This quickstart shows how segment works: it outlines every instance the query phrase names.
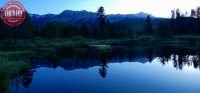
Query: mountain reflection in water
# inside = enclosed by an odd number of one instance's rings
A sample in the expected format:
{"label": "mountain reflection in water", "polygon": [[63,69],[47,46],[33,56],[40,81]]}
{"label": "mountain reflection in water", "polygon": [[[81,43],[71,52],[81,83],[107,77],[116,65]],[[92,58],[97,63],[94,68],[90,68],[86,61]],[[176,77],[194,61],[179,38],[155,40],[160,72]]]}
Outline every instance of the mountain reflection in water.
{"label": "mountain reflection in water", "polygon": [[159,62],[164,65],[168,63],[168,62],[172,62],[175,69],[180,69],[180,70],[184,68],[184,66],[192,66],[197,69],[199,69],[200,61],[200,50],[196,49],[178,48],[168,47],[150,48],[142,47],[144,48],[138,47],[114,47],[110,50],[102,51],[98,51],[95,49],[82,48],[78,49],[69,49],[59,50],[54,54],[49,54],[47,57],[43,58],[39,58],[33,62],[32,63],[33,69],[41,67],[47,67],[54,68],[58,67],[58,66],[63,68],[66,70],[82,69],[86,69],[95,66],[100,66],[105,69],[106,67],[107,69],[107,64],[112,63],[134,62],[144,63],[151,62],[156,59]]}
{"label": "mountain reflection in water", "polygon": [[[174,69],[182,71],[185,67],[191,67],[195,69],[199,69],[200,67],[200,49],[186,48],[164,47],[112,47],[112,49],[102,50],[98,51],[97,49],[85,48],[66,48],[60,49],[53,53],[49,53],[46,55],[41,57],[41,56],[35,58],[30,60],[31,65],[31,69],[25,73],[22,74],[15,78],[12,83],[11,89],[10,91],[14,93],[29,93],[22,89],[20,90],[22,86],[26,89],[28,89],[34,81],[33,77],[37,72],[39,69],[48,68],[60,69],[61,68],[65,70],[66,71],[71,71],[84,70],[96,68],[95,73],[98,73],[99,77],[103,79],[109,78],[109,69],[112,68],[112,64],[122,63],[121,66],[125,63],[138,63],[147,64],[147,63],[151,65],[155,64],[157,62],[163,65],[163,67],[167,66],[168,64],[172,64],[174,68]],[[116,93],[131,92],[142,92],[140,91],[134,91],[130,90],[124,91],[115,91]],[[61,93],[70,92],[75,92],[73,91],[64,91],[63,92],[64,88]],[[114,86],[113,89],[109,89],[111,93],[112,91],[113,93]],[[93,74],[92,75],[87,77],[95,77],[96,79],[96,76],[92,76]],[[72,89],[76,87],[75,86],[71,85]],[[98,93],[104,92],[106,91],[98,91]],[[43,82],[41,78],[41,81],[36,81],[39,82]],[[110,82],[107,83],[111,83],[115,84],[116,83]],[[46,73],[50,74],[47,70]],[[158,92],[164,92],[162,91],[155,91]],[[127,76],[123,76],[127,78],[129,77]],[[91,80],[91,82],[96,82],[92,80]],[[34,91],[30,93],[33,93],[37,91]],[[148,92],[146,91],[142,91],[146,93]],[[89,92],[87,91],[81,91],[84,92]],[[121,86],[127,86],[125,85],[121,84],[123,85]],[[95,92],[97,91],[93,91],[91,92]],[[81,79],[81,77],[78,78]],[[123,72],[118,72],[121,73]],[[20,91],[17,90],[19,89]],[[53,93],[56,91],[52,92]]]}

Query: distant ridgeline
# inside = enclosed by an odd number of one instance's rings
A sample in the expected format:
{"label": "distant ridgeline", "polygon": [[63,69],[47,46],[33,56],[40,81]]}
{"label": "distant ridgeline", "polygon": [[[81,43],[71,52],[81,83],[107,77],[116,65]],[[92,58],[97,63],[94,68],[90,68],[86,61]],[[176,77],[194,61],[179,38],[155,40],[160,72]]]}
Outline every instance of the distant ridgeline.
{"label": "distant ridgeline", "polygon": [[[66,10],[61,13],[59,14],[49,14],[43,15],[33,14],[29,14],[31,17],[33,22],[37,24],[45,24],[45,23],[54,21],[59,22],[64,22],[70,24],[77,24],[75,25],[87,24],[91,25],[96,24],[98,23],[97,18],[97,13],[92,12],[88,12],[84,10],[82,11],[76,11]],[[135,14],[114,14],[106,15],[107,17],[105,18],[111,22],[120,22],[124,23],[131,22],[144,22],[144,21],[148,15],[148,14],[142,12]],[[158,20],[153,20],[153,22],[157,21],[158,23]],[[155,17],[151,15],[152,18],[157,18]]]}
{"label": "distant ridgeline", "polygon": [[67,38],[76,36],[80,36],[88,38],[102,39],[111,38],[134,38],[135,36],[148,35],[156,36],[160,38],[170,38],[174,35],[200,35],[200,8],[195,9],[197,10],[192,9],[190,14],[186,13],[184,14],[178,9],[176,10],[172,10],[172,18],[158,18],[148,14],[142,12],[135,14],[115,14],[107,15],[102,11],[105,15],[105,24],[101,25],[100,20],[100,16],[97,16],[97,13],[90,12],[84,11],[76,11],[66,10],[59,14],[49,14],[43,15],[31,14],[27,14],[27,16],[24,23],[18,27],[14,28],[9,27],[0,20],[0,39],[2,40],[8,38],[13,38],[16,33],[17,39],[27,39],[35,37],[52,38]]}

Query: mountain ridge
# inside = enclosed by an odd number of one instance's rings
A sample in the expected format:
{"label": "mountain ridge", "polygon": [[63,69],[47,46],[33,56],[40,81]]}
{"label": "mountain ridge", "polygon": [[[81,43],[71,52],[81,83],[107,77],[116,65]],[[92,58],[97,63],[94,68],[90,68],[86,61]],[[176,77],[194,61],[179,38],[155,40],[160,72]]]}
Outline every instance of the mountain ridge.
{"label": "mountain ridge", "polygon": [[[46,14],[42,15],[36,14],[30,14],[31,17],[33,22],[37,24],[43,24],[54,21],[59,22],[65,22],[71,24],[96,24],[97,16],[95,12],[89,12],[85,10],[77,11],[69,10],[65,10],[59,14]],[[132,14],[109,14],[105,16],[107,16],[107,20],[109,20],[111,22],[122,22],[139,21],[144,21],[149,14],[152,18],[156,18],[156,17],[150,14],[142,12],[138,12],[140,13]]]}

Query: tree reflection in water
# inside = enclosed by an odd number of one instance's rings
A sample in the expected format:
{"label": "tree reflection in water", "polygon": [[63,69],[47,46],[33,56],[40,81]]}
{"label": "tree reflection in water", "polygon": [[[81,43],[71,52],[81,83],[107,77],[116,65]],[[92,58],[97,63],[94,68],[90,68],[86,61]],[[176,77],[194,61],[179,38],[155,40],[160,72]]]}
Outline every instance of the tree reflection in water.
{"label": "tree reflection in water", "polygon": [[[35,69],[40,67],[44,67],[53,68],[60,67],[66,70],[82,69],[86,69],[95,66],[99,66],[98,72],[102,78],[106,78],[108,73],[107,72],[109,63],[130,62],[138,62],[142,63],[153,62],[156,58],[161,64],[165,65],[170,62],[173,64],[174,68],[181,70],[186,66],[192,66],[197,69],[200,69],[200,50],[198,49],[186,48],[163,47],[114,47],[111,49],[106,51],[102,51],[94,48],[78,48],[74,49],[74,48],[61,49],[52,54],[53,53],[44,53],[48,55],[43,55],[39,54],[37,55],[41,55],[33,62],[31,62],[32,66],[32,68],[30,69]],[[16,88],[20,87],[18,86],[23,84],[24,88],[28,88],[32,82],[32,78],[34,74],[34,70],[29,70],[29,71],[19,75],[14,79],[13,84],[15,84]],[[40,59],[40,58],[45,59],[47,60],[45,61]]]}
{"label": "tree reflection in water", "polygon": [[21,84],[24,88],[29,88],[30,84],[32,83],[32,79],[34,70],[30,70],[28,71],[27,71],[23,73],[22,73],[15,78],[12,83],[12,84],[16,86],[16,89],[18,89]]}
{"label": "tree reflection in water", "polygon": [[183,66],[193,66],[194,68],[199,69],[200,67],[200,58],[199,49],[180,49],[176,48],[178,49],[168,48],[162,48],[161,50],[160,48],[158,55],[156,56],[160,59],[159,60],[163,65],[169,62],[172,62],[174,67],[175,68],[181,70],[185,67]]}
{"label": "tree reflection in water", "polygon": [[102,54],[101,57],[101,61],[100,59],[101,65],[100,63],[101,69],[100,67],[99,72],[102,78],[106,78],[107,72],[107,66],[108,68],[107,63],[108,61],[107,56]]}

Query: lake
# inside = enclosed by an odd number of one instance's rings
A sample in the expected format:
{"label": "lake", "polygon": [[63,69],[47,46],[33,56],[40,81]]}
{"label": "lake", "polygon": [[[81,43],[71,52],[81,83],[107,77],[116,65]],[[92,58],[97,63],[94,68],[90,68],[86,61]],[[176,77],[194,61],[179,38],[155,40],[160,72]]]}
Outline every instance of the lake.
{"label": "lake", "polygon": [[123,47],[119,46],[100,50],[88,48],[78,48],[74,49],[70,48],[62,49],[48,53],[44,56],[40,56],[30,60],[31,68],[27,71],[15,77],[12,81],[8,90],[9,93],[199,93],[200,91],[200,69],[199,71],[200,65],[200,50],[197,48],[162,47],[146,47],[142,46],[134,47]]}

